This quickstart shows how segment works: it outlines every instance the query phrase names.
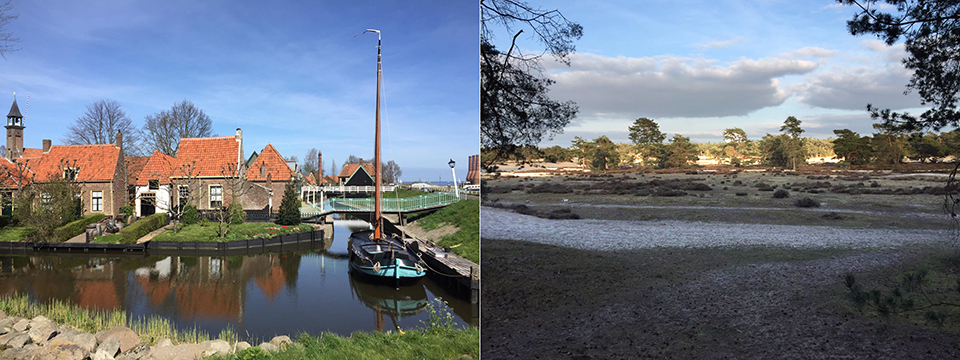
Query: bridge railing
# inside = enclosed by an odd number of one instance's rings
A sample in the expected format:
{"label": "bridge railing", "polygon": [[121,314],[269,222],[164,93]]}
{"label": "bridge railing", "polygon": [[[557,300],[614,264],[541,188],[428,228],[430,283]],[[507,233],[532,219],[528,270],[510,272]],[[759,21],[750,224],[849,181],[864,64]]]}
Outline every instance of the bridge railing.
{"label": "bridge railing", "polygon": [[[405,198],[386,198],[382,199],[382,212],[406,212],[413,211],[452,204],[460,200],[454,193],[448,193],[444,192]],[[374,211],[374,199],[370,198],[335,198],[326,200],[321,204],[315,204],[302,207],[301,212],[304,217],[311,217],[326,213],[343,211],[346,212],[370,212]]]}

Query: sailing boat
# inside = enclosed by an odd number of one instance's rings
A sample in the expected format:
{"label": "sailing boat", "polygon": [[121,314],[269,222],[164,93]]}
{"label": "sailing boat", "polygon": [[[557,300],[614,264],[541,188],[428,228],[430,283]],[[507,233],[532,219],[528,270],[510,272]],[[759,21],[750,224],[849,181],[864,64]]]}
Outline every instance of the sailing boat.
{"label": "sailing boat", "polygon": [[425,268],[420,265],[420,260],[407,249],[403,241],[397,236],[384,234],[382,230],[381,195],[380,128],[380,102],[382,70],[381,66],[380,35],[380,30],[367,29],[364,33],[371,32],[378,34],[378,51],[376,127],[374,163],[375,169],[374,174],[375,204],[373,229],[355,232],[351,234],[348,246],[351,258],[350,265],[352,272],[357,274],[375,279],[393,281],[397,286],[402,282],[411,282],[422,278],[426,273]]}

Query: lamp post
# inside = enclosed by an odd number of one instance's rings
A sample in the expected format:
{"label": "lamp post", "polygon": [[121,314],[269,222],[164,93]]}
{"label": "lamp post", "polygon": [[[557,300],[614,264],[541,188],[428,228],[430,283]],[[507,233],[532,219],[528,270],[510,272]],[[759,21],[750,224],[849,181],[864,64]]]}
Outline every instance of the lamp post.
{"label": "lamp post", "polygon": [[455,193],[456,197],[459,198],[459,193],[456,181],[455,168],[455,162],[452,158],[448,163],[451,169],[453,176],[454,185]]}

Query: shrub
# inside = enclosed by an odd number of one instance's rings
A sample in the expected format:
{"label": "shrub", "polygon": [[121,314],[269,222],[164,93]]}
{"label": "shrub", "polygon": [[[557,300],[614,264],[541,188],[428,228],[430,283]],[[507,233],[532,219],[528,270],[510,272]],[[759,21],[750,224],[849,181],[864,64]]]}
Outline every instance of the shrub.
{"label": "shrub", "polygon": [[813,207],[819,207],[820,203],[808,197],[804,197],[800,199],[799,199],[795,202],[795,206],[798,207],[808,208]]}
{"label": "shrub", "polygon": [[14,222],[12,216],[4,215],[0,215],[0,228],[7,227],[5,226],[10,225]]}
{"label": "shrub", "polygon": [[746,192],[738,192],[737,191],[736,196],[746,196],[749,194]]}
{"label": "shrub", "polygon": [[195,224],[199,222],[199,218],[197,208],[192,205],[187,205],[184,209],[181,220],[185,225]]}
{"label": "shrub", "polygon": [[128,215],[126,216],[128,217],[132,217],[134,213],[134,209],[133,206],[128,205],[124,205],[119,208],[119,213]]}
{"label": "shrub", "polygon": [[122,229],[118,234],[122,237],[121,241],[122,243],[133,244],[141,237],[152,231],[157,229],[167,224],[168,220],[166,213],[157,213],[141,219],[138,221]]}
{"label": "shrub", "polygon": [[783,189],[777,189],[773,194],[773,198],[780,199],[789,197],[789,193],[787,190]]}
{"label": "shrub", "polygon": [[98,222],[106,217],[103,213],[97,213],[84,216],[77,220],[73,221],[55,229],[54,232],[55,241],[62,242],[67,240],[84,232],[87,225]]}
{"label": "shrub", "polygon": [[245,218],[245,214],[243,210],[243,206],[241,202],[237,201],[232,203],[228,206],[227,212],[230,219],[230,223],[235,225],[244,223]]}

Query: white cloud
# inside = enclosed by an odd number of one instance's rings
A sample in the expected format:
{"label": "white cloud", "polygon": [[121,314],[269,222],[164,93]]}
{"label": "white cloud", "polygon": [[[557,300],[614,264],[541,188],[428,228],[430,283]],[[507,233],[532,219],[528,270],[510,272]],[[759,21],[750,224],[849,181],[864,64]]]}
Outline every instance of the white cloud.
{"label": "white cloud", "polygon": [[700,43],[696,43],[692,45],[695,47],[701,49],[710,49],[725,48],[734,45],[738,44],[743,41],[742,37],[737,37],[732,39],[720,41],[711,41]]}
{"label": "white cloud", "polygon": [[832,57],[838,54],[840,52],[836,50],[825,49],[820,47],[805,47],[792,51],[779,54],[780,57],[787,58],[825,58]]}
{"label": "white cloud", "polygon": [[763,108],[781,104],[790,95],[780,87],[777,78],[787,75],[805,74],[815,69],[817,64],[811,61],[774,58],[751,59],[743,58],[724,65],[710,59],[695,59],[671,56],[635,59],[622,57],[612,58],[589,54],[573,54],[571,67],[554,67],[548,70],[556,84],[551,87],[551,98],[559,100],[574,100],[581,108],[580,118],[609,117],[634,118],[642,116],[655,117],[718,117],[744,115]]}

